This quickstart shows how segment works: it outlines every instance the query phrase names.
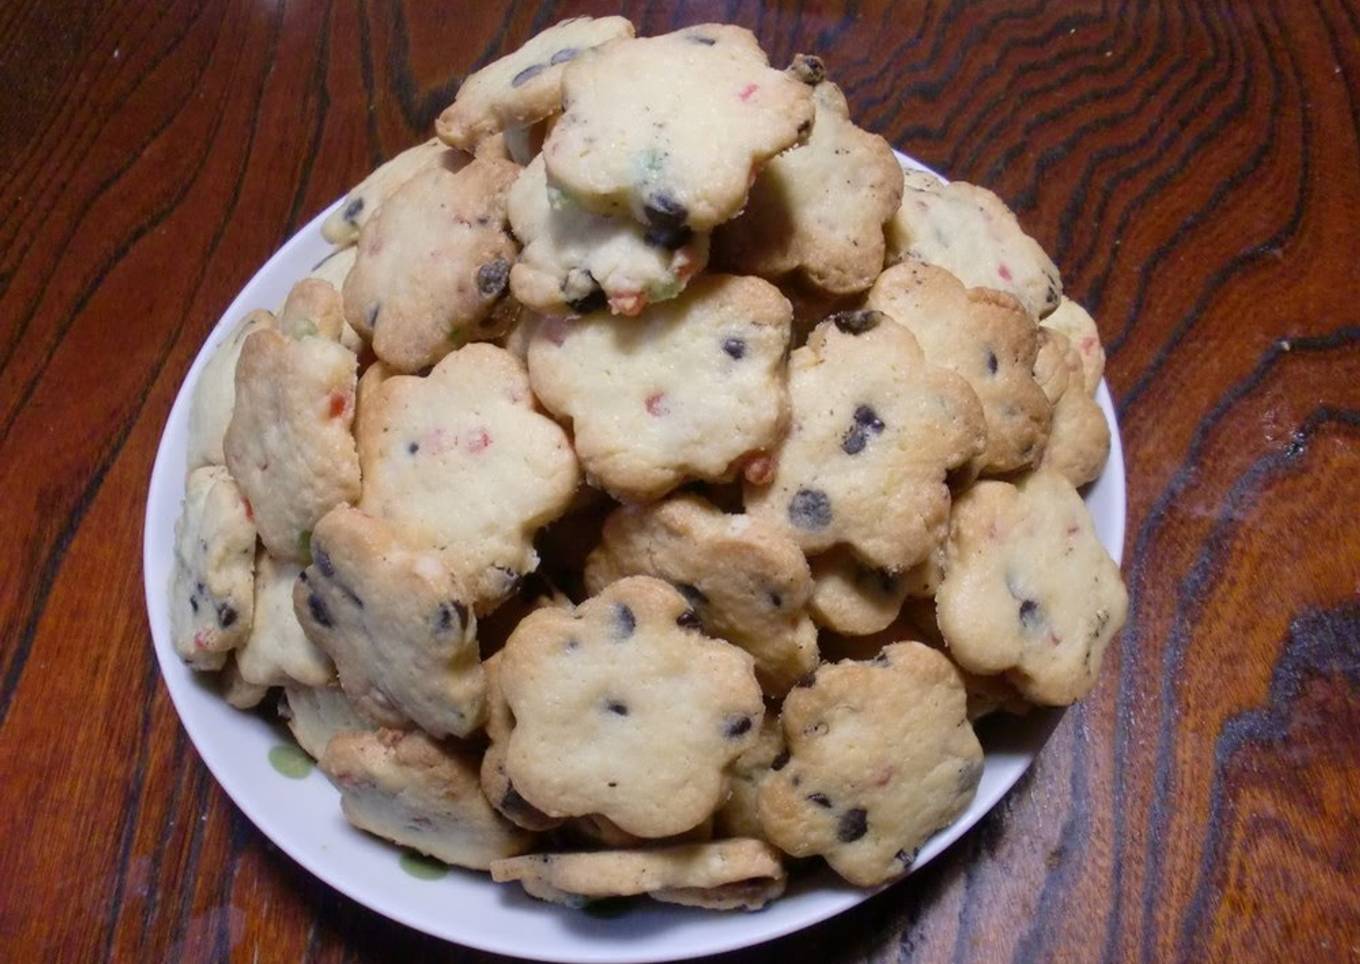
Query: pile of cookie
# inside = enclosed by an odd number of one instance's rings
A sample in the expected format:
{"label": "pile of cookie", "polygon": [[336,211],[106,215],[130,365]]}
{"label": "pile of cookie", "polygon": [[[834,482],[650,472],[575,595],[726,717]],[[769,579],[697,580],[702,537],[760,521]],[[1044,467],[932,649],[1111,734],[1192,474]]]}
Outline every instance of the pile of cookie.
{"label": "pile of cookie", "polygon": [[1094,397],[1104,358],[1092,318],[1062,294],[1057,268],[993,193],[902,169],[887,142],[852,123],[845,98],[815,55],[776,70],[747,29],[710,23],[641,39],[623,17],[565,20],[467,79],[430,140],[384,163],[349,194],[322,229],[337,249],[273,311],[253,311],[211,356],[193,392],[187,493],[178,529],[172,594],[174,646],[192,668],[217,672],[234,706],[274,705],[340,791],[345,817],[366,832],[568,905],[633,893],[706,908],[757,908],[782,892],[792,862],[819,856],[849,882],[871,888],[906,873],[923,842],[966,810],[984,769],[974,723],[981,715],[1072,703],[1088,692],[1127,607],[1119,571],[1099,543],[1078,489],[1099,476],[1111,439]]}

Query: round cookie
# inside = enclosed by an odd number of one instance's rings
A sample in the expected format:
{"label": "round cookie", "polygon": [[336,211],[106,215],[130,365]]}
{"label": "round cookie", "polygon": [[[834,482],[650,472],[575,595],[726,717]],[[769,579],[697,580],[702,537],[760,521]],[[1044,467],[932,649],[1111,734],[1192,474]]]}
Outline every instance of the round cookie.
{"label": "round cookie", "polygon": [[529,347],[529,370],[534,392],[545,407],[561,418],[571,420],[576,451],[590,480],[622,501],[650,501],[689,479],[719,480],[730,477],[743,463],[775,445],[788,414],[783,372],[792,309],[776,288],[761,279],[711,274],[696,279],[679,298],[648,307],[638,319],[617,319],[601,312],[573,321],[556,319],[538,325]]}
{"label": "round cookie", "polygon": [[975,395],[958,375],[928,363],[910,332],[877,311],[842,312],[817,326],[807,344],[794,352],[789,362],[792,417],[790,431],[775,454],[773,480],[767,485],[746,484],[747,511],[787,532],[810,557],[844,543],[867,566],[897,574],[917,564],[945,538],[950,497],[945,473],[974,457],[984,442],[984,425]]}
{"label": "round cookie", "polygon": [[[715,233],[715,260],[734,272],[776,279],[797,270],[808,283],[830,294],[845,295],[867,290],[885,266],[885,226],[901,203],[904,175],[890,145],[880,136],[864,131],[851,122],[847,101],[838,86],[823,79],[814,86],[815,122],[807,142],[772,159],[753,184],[745,211]],[[807,64],[819,60],[801,57],[791,71],[815,78],[819,72]]]}
{"label": "round cookie", "polygon": [[753,174],[769,159],[798,142],[811,130],[813,117],[810,88],[770,66],[752,32],[732,25],[703,24],[655,37],[622,40],[582,54],[568,65],[562,79],[564,110],[542,147],[550,182],[596,213],[630,216],[654,229],[707,231],[738,214],[745,202]]}
{"label": "round cookie", "polygon": [[958,181],[946,184],[927,172],[909,172],[900,208],[888,226],[889,260],[898,261],[909,258],[936,265],[956,275],[967,286],[993,289],[1011,294],[1037,319],[1057,308],[1062,294],[1062,283],[1056,266],[1036,241],[1025,233],[1014,214],[997,195],[987,189]]}
{"label": "round cookie", "polygon": [[333,680],[335,671],[330,658],[308,639],[296,617],[293,606],[293,588],[302,567],[297,563],[275,559],[262,551],[257,554],[255,566],[255,603],[250,635],[236,654],[235,665],[243,681],[262,687],[293,685],[321,688]]}
{"label": "round cookie", "polygon": [[426,377],[394,376],[380,381],[366,401],[358,439],[364,482],[360,508],[389,521],[409,543],[437,550],[480,614],[494,608],[539,561],[532,544],[535,531],[565,512],[580,482],[580,470],[567,435],[555,422],[536,411],[525,370],[507,351],[490,345],[473,343],[449,355]]}
{"label": "round cookie", "polygon": [[234,410],[223,441],[226,463],[252,508],[261,540],[270,554],[282,560],[306,561],[311,531],[318,520],[335,506],[357,500],[360,489],[359,463],[352,433],[357,362],[354,354],[334,341],[317,335],[291,338],[271,329],[260,329],[246,337],[236,369]]}
{"label": "round cookie", "polygon": [[930,363],[955,371],[967,381],[981,403],[987,426],[987,446],[974,462],[974,471],[989,474],[1009,473],[1031,466],[1040,456],[1049,431],[1051,405],[1032,374],[1038,349],[1038,326],[1012,297],[983,288],[966,288],[947,270],[917,261],[908,261],[888,269],[878,278],[865,301],[868,308],[880,310],[913,333]]}
{"label": "round cookie", "polygon": [[485,718],[485,683],[475,637],[475,623],[461,592],[436,553],[414,549],[402,543],[388,525],[346,505],[332,511],[318,523],[312,539],[313,563],[300,574],[291,596],[297,618],[307,636],[334,661],[342,689],[362,716],[381,726],[405,729],[415,725],[433,736],[466,736],[480,728]]}
{"label": "round cookie", "polygon": [[1105,362],[1105,354],[1095,321],[1083,307],[1071,299],[1064,297],[1058,307],[1040,322],[1041,326],[1062,333],[1077,351],[1081,358],[1084,384],[1088,394],[1094,396],[1102,379]]}
{"label": "round cookie", "polygon": [[510,191],[508,205],[511,228],[525,248],[510,273],[510,287],[516,299],[534,310],[552,314],[584,314],[607,306],[612,313],[635,317],[650,303],[668,300],[682,292],[689,278],[703,269],[708,261],[709,236],[686,231],[674,232],[649,230],[631,219],[599,215],[582,208],[561,191],[548,186],[542,154],[530,161]]}
{"label": "round cookie", "polygon": [[490,867],[493,880],[500,882],[519,881],[528,895],[577,908],[601,898],[647,894],[660,901],[714,909],[758,909],[783,891],[786,876],[778,852],[760,840],[734,839],[710,843],[687,844],[648,850],[619,850],[590,853],[543,853],[497,861]]}
{"label": "round cookie", "polygon": [[804,857],[821,854],[841,876],[858,886],[875,886],[902,875],[910,868],[922,843],[961,814],[973,797],[983,769],[983,752],[965,716],[965,692],[959,673],[943,654],[917,642],[889,644],[872,662],[845,661],[821,666],[808,685],[791,691],[780,715],[789,753],[777,761],[759,791],[759,818],[769,840],[793,856]]}
{"label": "round cookie", "polygon": [[341,791],[341,808],[351,825],[452,865],[486,870],[496,861],[528,851],[533,843],[533,836],[502,819],[489,805],[478,786],[476,759],[465,752],[435,742],[423,733],[382,730],[375,732],[340,732],[331,738],[320,760],[321,767]]}
{"label": "round cookie", "polygon": [[492,311],[506,292],[510,268],[516,256],[516,246],[507,229],[506,194],[520,169],[509,161],[479,158],[454,173],[439,167],[426,170],[397,188],[361,231],[356,262],[346,278],[343,293],[346,319],[371,344],[377,356],[399,371],[412,373],[435,363],[465,342],[497,338],[507,320]]}
{"label": "round cookie", "polygon": [[1052,404],[1053,414],[1049,437],[1038,467],[1059,473],[1075,486],[1083,486],[1099,477],[1108,456],[1112,442],[1109,427],[1099,406],[1087,391],[1082,356],[1062,333],[1041,327],[1041,343],[1035,366],[1035,376]]}
{"label": "round cookie", "polygon": [[557,112],[562,107],[562,75],[566,65],[586,50],[634,34],[633,24],[621,16],[579,17],[560,21],[533,37],[520,48],[469,75],[461,85],[453,103],[440,114],[435,125],[439,138],[446,143],[472,152],[485,139],[508,129],[526,126]]}
{"label": "round cookie", "polygon": [[249,313],[217,347],[199,374],[191,400],[187,446],[189,471],[208,465],[225,465],[223,441],[235,405],[235,371],[242,347],[247,337],[258,329],[274,327],[274,317],[269,311],[257,310]]}
{"label": "round cookie", "polygon": [[253,575],[256,535],[247,503],[225,467],[206,466],[189,473],[183,505],[175,530],[175,559],[171,587],[171,638],[176,651],[192,668],[203,670],[221,669],[229,652],[249,636],[254,606]]}
{"label": "round cookie", "polygon": [[697,618],[680,592],[654,577],[634,576],[615,583],[571,611],[544,607],[523,620],[502,651],[498,681],[516,724],[510,736],[505,768],[518,793],[550,817],[601,815],[638,837],[664,837],[687,831],[715,812],[726,794],[724,769],[756,740],[764,708],[751,657],[731,644],[702,635]]}
{"label": "round cookie", "polygon": [[321,226],[322,237],[333,244],[345,246],[353,245],[358,239],[362,228],[397,189],[417,175],[438,166],[454,174],[471,160],[468,154],[448,148],[437,139],[432,139],[397,154],[379,166],[347,193],[341,205],[328,216]]}
{"label": "round cookie", "polygon": [[338,685],[331,685],[314,687],[291,685],[286,687],[279,708],[279,712],[299,746],[312,758],[319,760],[331,738],[341,732],[374,730],[375,726],[360,715]]}
{"label": "round cookie", "polygon": [[1124,624],[1128,598],[1117,566],[1101,546],[1082,498],[1065,478],[1047,470],[1024,476],[1015,484],[997,481],[980,482],[958,499],[952,516],[945,575],[936,596],[938,623],[953,659],[967,671],[981,675],[1003,674],[1030,702],[1067,706],[1091,690],[1108,643]]}
{"label": "round cookie", "polygon": [[642,508],[624,507],[613,512],[605,523],[602,540],[585,563],[586,590],[595,595],[611,583],[630,575],[652,575],[676,586],[700,618],[705,631],[745,649],[754,658],[757,676],[768,694],[780,695],[817,664],[816,630],[804,609],[812,589],[807,561],[796,544],[781,531],[757,518],[726,514],[696,495],[679,495]]}

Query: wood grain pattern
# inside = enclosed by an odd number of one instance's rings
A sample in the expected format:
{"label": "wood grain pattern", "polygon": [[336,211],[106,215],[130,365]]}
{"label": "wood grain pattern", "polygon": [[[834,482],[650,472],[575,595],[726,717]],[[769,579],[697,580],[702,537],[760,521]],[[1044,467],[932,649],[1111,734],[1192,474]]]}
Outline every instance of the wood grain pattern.
{"label": "wood grain pattern", "polygon": [[[945,173],[988,185],[1010,200],[1101,323],[1129,468],[1129,623],[1096,694],[1067,714],[1031,773],[977,829],[916,877],[811,932],[734,956],[746,960],[1360,960],[1360,514],[1360,275],[1354,264],[1360,209],[1360,10],[1353,0],[1078,0],[625,4],[644,33],[713,18],[754,28],[777,63],[804,49],[827,54],[861,122]],[[0,573],[0,960],[490,960],[420,936],[341,898],[278,852],[224,797],[187,742],[156,673],[141,602],[140,521],[154,448],[178,385],[209,328],[251,273],[297,228],[381,158],[423,137],[464,76],[559,17],[604,5],[172,0],[136,4],[10,0],[0,17],[0,529],[10,534]]]}

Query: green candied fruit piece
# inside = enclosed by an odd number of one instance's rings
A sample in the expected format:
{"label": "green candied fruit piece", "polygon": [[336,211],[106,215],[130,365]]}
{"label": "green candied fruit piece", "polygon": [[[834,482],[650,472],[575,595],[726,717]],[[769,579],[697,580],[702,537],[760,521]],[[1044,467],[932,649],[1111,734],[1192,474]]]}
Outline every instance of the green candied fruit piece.
{"label": "green candied fruit piece", "polygon": [[312,530],[305,530],[300,534],[298,542],[300,553],[306,561],[310,563],[311,559],[311,546]]}
{"label": "green candied fruit piece", "polygon": [[304,337],[315,336],[319,334],[319,329],[312,319],[305,318],[292,322],[289,334],[294,338],[299,340]]}
{"label": "green candied fruit piece", "polygon": [[650,283],[644,290],[650,302],[657,302],[672,299],[679,295],[684,287],[684,283],[678,278],[672,276],[669,280]]}
{"label": "green candied fruit piece", "polygon": [[555,211],[561,211],[575,206],[574,202],[566,191],[552,184],[547,184],[547,198],[551,209]]}
{"label": "green candied fruit piece", "polygon": [[447,875],[449,869],[447,864],[432,857],[409,850],[403,850],[399,859],[400,868],[411,876],[423,880],[437,880]]}
{"label": "green candied fruit piece", "polygon": [[297,746],[289,744],[278,744],[270,749],[268,753],[268,761],[275,770],[282,775],[291,779],[300,780],[309,775],[313,768],[313,760]]}
{"label": "green candied fruit piece", "polygon": [[667,153],[657,148],[649,148],[635,154],[634,164],[639,181],[653,181],[659,178],[665,165]]}

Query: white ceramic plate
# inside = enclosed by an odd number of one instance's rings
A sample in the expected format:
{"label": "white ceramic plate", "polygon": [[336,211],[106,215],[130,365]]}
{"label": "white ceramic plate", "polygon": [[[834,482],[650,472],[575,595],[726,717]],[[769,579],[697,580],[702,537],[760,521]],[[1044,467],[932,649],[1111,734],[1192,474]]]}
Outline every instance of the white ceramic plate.
{"label": "white ceramic plate", "polygon": [[[342,893],[391,918],[435,936],[487,951],[543,960],[592,962],[655,961],[703,956],[752,945],[804,928],[857,905],[871,894],[844,884],[828,870],[794,879],[786,896],[756,913],[716,913],[644,901],[619,916],[606,918],[531,900],[516,886],[494,885],[486,875],[455,869],[432,877],[425,865],[402,858],[399,850],[350,827],[340,813],[338,792],[293,749],[286,730],[228,706],[213,686],[185,667],[171,646],[167,592],[173,564],[173,533],[182,500],[191,389],[210,354],[235,321],[254,308],[278,309],[291,286],[332,250],[319,231],[327,209],[287,242],[239,293],[201,349],[178,394],[162,436],[151,479],[144,532],[144,575],[150,627],[165,683],[188,734],[215,778],[250,820],[288,855]],[[981,727],[987,762],[976,797],[965,814],[921,848],[915,868],[931,860],[984,816],[1026,771],[1061,715],[1045,711],[1021,720],[1002,718]],[[1116,561],[1120,560],[1125,525],[1125,475],[1120,441],[1109,391],[1102,383],[1097,398],[1112,429],[1112,451],[1104,473],[1086,496],[1099,537]],[[905,167],[920,166],[900,154]]]}

